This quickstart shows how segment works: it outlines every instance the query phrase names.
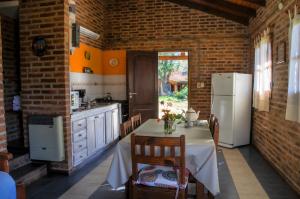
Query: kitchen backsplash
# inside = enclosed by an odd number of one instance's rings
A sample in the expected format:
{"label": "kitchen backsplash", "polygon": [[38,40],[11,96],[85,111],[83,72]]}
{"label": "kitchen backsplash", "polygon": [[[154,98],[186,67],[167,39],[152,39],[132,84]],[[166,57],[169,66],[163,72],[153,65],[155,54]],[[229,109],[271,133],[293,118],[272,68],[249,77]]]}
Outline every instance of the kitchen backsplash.
{"label": "kitchen backsplash", "polygon": [[80,73],[72,72],[70,73],[70,77],[71,89],[74,90],[81,89],[85,89],[86,91],[86,99],[90,99],[102,97],[108,92],[111,93],[112,98],[115,100],[126,100],[126,75],[102,75],[94,74]]}
{"label": "kitchen backsplash", "polygon": [[112,96],[113,99],[120,100],[126,100],[126,75],[105,75],[103,78],[103,85],[104,93],[110,92]]}

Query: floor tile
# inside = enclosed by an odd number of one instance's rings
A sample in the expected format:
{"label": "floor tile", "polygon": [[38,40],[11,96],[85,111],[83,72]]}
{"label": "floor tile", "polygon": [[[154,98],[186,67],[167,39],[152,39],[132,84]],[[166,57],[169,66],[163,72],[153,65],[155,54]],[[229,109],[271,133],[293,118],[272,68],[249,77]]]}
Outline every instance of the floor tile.
{"label": "floor tile", "polygon": [[[267,198],[276,199],[299,199],[299,197],[262,157],[254,147],[249,146],[231,150],[223,148],[217,153],[218,157],[218,168],[221,194],[215,197],[217,199],[263,199]],[[56,198],[65,199],[96,199],[100,198],[107,199],[125,199],[125,194],[124,190],[114,190],[107,184],[106,179],[107,171],[109,170],[112,159],[113,148],[97,159],[80,169],[70,176],[54,175],[50,175],[29,186],[28,189],[28,199],[52,199]]]}

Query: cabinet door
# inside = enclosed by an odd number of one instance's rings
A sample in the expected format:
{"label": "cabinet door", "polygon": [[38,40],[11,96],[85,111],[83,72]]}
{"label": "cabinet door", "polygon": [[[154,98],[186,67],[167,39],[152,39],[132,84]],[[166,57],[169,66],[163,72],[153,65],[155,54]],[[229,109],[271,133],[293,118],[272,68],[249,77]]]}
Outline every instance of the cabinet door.
{"label": "cabinet door", "polygon": [[106,144],[110,144],[113,140],[113,133],[112,118],[112,111],[109,111],[105,113],[106,127]]}
{"label": "cabinet door", "polygon": [[113,134],[113,139],[115,140],[119,138],[120,132],[120,126],[119,117],[119,113],[118,109],[114,109],[113,111],[112,109],[112,118]]}
{"label": "cabinet door", "polygon": [[105,146],[105,114],[103,113],[104,114],[100,114],[96,116],[95,117],[95,128],[96,144],[96,149],[99,149]]}
{"label": "cabinet door", "polygon": [[88,154],[89,156],[95,152],[96,150],[96,140],[95,131],[96,133],[95,128],[95,117],[93,116],[87,118],[87,142]]}

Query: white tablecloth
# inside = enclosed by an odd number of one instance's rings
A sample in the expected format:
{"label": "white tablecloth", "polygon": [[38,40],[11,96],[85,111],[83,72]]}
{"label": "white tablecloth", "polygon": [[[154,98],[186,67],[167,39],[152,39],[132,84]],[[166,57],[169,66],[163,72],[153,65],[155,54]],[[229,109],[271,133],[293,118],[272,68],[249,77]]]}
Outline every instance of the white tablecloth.
{"label": "white tablecloth", "polygon": [[[157,122],[156,119],[150,119],[133,132],[138,135],[161,136],[161,137],[172,136],[176,137],[184,134],[186,141],[186,166],[194,177],[206,187],[213,195],[217,195],[220,191],[219,186],[217,162],[216,149],[211,134],[207,125],[196,127],[186,128],[182,125],[178,125],[175,132],[170,135],[165,135],[163,131],[163,121]],[[106,179],[113,188],[117,188],[125,184],[128,180],[132,173],[131,149],[130,142],[130,136],[127,136],[119,142],[116,147],[111,165]]]}

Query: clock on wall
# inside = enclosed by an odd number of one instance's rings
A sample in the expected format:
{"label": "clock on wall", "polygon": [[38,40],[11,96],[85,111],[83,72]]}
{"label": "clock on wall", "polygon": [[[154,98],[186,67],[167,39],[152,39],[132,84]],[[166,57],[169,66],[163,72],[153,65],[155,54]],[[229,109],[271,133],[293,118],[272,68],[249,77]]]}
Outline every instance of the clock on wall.
{"label": "clock on wall", "polygon": [[109,60],[109,64],[111,67],[115,67],[118,66],[119,62],[120,61],[116,58],[112,58]]}

